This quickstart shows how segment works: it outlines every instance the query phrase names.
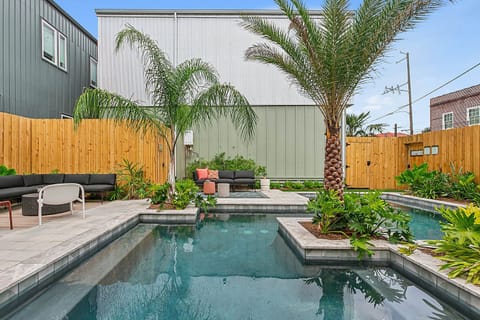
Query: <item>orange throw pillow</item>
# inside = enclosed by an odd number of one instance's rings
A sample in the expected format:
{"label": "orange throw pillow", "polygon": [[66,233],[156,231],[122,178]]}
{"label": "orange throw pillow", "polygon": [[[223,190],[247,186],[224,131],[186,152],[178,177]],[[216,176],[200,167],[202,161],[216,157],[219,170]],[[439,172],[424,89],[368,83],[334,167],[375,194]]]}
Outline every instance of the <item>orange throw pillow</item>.
{"label": "orange throw pillow", "polygon": [[196,169],[197,176],[199,180],[206,179],[208,178],[208,169],[204,168],[206,169]]}
{"label": "orange throw pillow", "polygon": [[208,179],[215,180],[219,179],[219,175],[218,170],[208,170]]}

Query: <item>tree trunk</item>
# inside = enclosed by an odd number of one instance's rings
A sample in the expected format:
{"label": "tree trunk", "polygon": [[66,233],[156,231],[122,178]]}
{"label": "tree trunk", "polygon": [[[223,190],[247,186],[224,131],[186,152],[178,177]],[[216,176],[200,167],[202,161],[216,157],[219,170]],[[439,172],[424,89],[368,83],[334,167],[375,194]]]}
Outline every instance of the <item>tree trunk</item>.
{"label": "tree trunk", "polygon": [[324,186],[326,190],[336,190],[341,200],[343,200],[343,175],[342,164],[341,143],[339,131],[339,128],[335,127],[328,127],[326,143],[325,155],[324,178]]}
{"label": "tree trunk", "polygon": [[176,153],[175,147],[176,135],[175,129],[172,125],[171,130],[171,139],[172,143],[170,145],[170,158],[168,176],[167,180],[170,185],[168,196],[168,200],[173,200],[173,197],[175,193],[175,181],[176,161],[175,157]]}

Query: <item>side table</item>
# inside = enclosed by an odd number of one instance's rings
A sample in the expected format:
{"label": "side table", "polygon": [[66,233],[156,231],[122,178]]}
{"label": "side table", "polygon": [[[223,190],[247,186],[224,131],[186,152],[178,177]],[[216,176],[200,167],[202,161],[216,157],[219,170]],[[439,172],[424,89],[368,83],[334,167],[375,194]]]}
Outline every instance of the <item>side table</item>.
{"label": "side table", "polygon": [[229,197],[230,189],[230,184],[228,183],[219,183],[217,184],[218,192],[218,197]]}
{"label": "side table", "polygon": [[203,193],[206,195],[211,195],[215,194],[215,182],[209,181],[208,180],[203,183]]}

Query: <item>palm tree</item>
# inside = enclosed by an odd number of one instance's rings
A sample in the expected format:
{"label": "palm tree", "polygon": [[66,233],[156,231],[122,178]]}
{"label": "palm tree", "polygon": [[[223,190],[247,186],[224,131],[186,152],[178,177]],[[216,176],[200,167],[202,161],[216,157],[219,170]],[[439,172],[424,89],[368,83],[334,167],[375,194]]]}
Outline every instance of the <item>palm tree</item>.
{"label": "palm tree", "polygon": [[268,42],[252,45],[245,53],[246,59],[273,65],[286,74],[289,80],[298,87],[301,93],[311,98],[323,114],[326,125],[326,149],[324,167],[325,189],[335,189],[341,198],[343,194],[343,176],[341,160],[340,125],[343,111],[347,108],[358,88],[369,79],[383,57],[401,32],[411,29],[432,11],[448,0],[365,0],[356,12],[349,11],[349,0],[325,0],[321,20],[316,20],[310,16],[302,0],[274,0],[290,21],[289,30],[283,30],[275,24],[260,17],[244,17],[243,26],[248,30],[264,38]]}
{"label": "palm tree", "polygon": [[355,114],[346,114],[346,136],[352,137],[357,136],[372,136],[378,133],[382,133],[386,128],[387,124],[383,123],[378,123],[374,124],[366,125],[370,115],[370,111],[366,112],[363,112],[357,115]]}
{"label": "palm tree", "polygon": [[172,65],[165,54],[151,38],[128,24],[124,29],[116,35],[116,51],[127,44],[139,51],[143,60],[147,94],[151,97],[151,106],[141,106],[136,102],[113,93],[98,89],[87,89],[79,98],[74,109],[74,119],[76,127],[84,118],[111,118],[117,121],[125,121],[138,132],[145,132],[152,129],[165,139],[170,155],[170,163],[168,175],[168,181],[171,185],[170,196],[175,192],[175,147],[180,136],[195,125],[205,125],[222,116],[230,116],[234,125],[240,132],[243,138],[247,140],[253,137],[255,131],[257,116],[245,97],[229,84],[220,83],[215,69],[209,64],[199,59],[193,59],[187,60],[177,66]]}

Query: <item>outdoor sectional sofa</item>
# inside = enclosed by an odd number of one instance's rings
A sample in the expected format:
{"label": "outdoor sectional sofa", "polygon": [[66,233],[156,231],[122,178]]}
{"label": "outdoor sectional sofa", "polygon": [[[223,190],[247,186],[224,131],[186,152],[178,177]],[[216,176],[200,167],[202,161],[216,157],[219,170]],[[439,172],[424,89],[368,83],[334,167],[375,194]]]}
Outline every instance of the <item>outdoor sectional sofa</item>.
{"label": "outdoor sectional sofa", "polygon": [[12,200],[20,198],[23,194],[36,193],[38,189],[46,185],[61,183],[77,183],[82,185],[86,193],[101,193],[102,201],[106,192],[115,190],[116,174],[32,174],[30,175],[20,175],[0,176],[0,200]]}
{"label": "outdoor sectional sofa", "polygon": [[232,189],[236,186],[244,185],[245,186],[249,186],[254,189],[255,184],[255,180],[254,171],[248,170],[241,170],[237,171],[227,170],[218,170],[218,179],[213,180],[211,179],[199,179],[196,171],[193,172],[193,178],[196,184],[203,187],[203,183],[208,180],[217,183],[215,184],[222,183],[228,183]]}

